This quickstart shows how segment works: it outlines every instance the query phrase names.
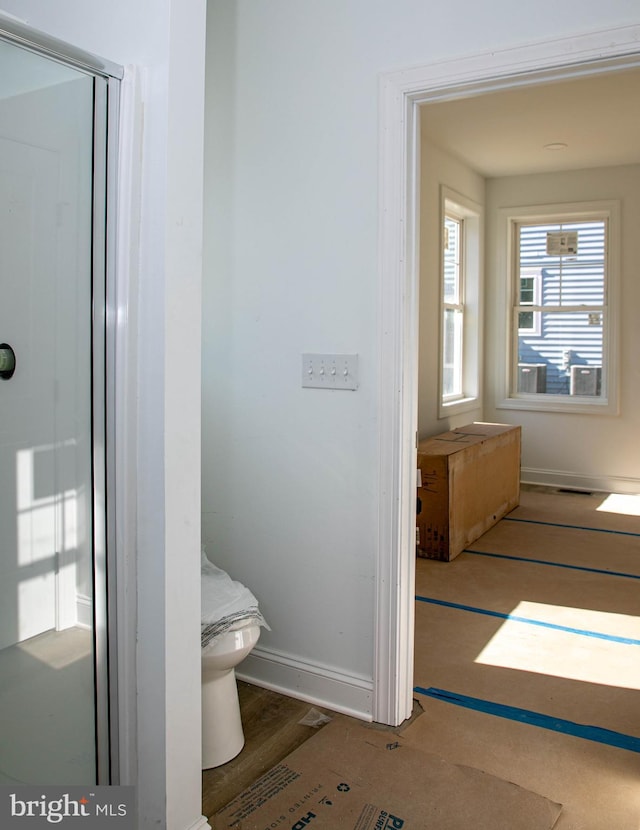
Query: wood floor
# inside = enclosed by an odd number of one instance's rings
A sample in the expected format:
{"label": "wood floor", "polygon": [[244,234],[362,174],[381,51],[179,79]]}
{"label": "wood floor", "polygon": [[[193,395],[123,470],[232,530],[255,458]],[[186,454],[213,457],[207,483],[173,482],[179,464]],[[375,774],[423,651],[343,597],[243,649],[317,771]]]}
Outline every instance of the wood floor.
{"label": "wood floor", "polygon": [[[314,735],[323,724],[311,726],[300,721],[316,722],[323,716],[330,719],[334,714],[331,710],[315,706],[238,680],[238,689],[245,736],[245,746],[239,755],[223,766],[203,771],[203,814],[210,819],[214,814],[295,749]],[[365,726],[374,730],[398,734],[408,727],[423,710],[416,700],[412,717],[396,728],[373,723]],[[350,720],[341,714],[342,719]],[[354,723],[362,724],[354,719]]]}
{"label": "wood floor", "polygon": [[313,707],[306,703],[239,681],[238,688],[245,738],[245,747],[235,759],[220,767],[203,771],[203,814],[209,818],[259,777],[314,734],[317,728],[299,723]]}
{"label": "wood floor", "polygon": [[[451,563],[418,560],[416,623],[416,708],[413,719],[395,731],[451,762],[473,766],[537,792],[564,805],[556,830],[638,830],[640,826],[640,758],[639,643],[640,518],[603,505],[603,497],[524,488],[521,506]],[[313,706],[240,682],[239,690],[246,740],[245,750],[227,765],[203,772],[203,812],[208,818],[317,731],[300,723]],[[519,722],[503,715],[522,710],[540,721]],[[552,728],[554,721],[576,725],[577,734],[565,734]],[[446,697],[450,690],[460,696],[456,703]],[[498,717],[488,706],[497,706]]]}

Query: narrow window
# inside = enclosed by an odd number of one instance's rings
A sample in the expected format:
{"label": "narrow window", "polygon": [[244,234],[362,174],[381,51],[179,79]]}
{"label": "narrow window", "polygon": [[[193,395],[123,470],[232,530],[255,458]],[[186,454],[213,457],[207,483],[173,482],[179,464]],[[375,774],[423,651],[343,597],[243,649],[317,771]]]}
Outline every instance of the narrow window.
{"label": "narrow window", "polygon": [[461,246],[464,225],[462,220],[446,214],[444,224],[443,311],[443,345],[442,394],[445,401],[461,398],[463,394],[462,380],[463,334],[464,309],[462,301],[462,279]]}
{"label": "narrow window", "polygon": [[442,418],[477,407],[480,394],[481,342],[480,315],[482,240],[482,207],[461,195],[442,188],[441,316],[440,385],[440,399],[439,416]]}
{"label": "narrow window", "polygon": [[520,334],[527,335],[540,334],[541,313],[536,309],[540,303],[541,277],[539,269],[533,269],[521,268],[519,278],[519,302],[520,310],[518,314],[518,329]]}

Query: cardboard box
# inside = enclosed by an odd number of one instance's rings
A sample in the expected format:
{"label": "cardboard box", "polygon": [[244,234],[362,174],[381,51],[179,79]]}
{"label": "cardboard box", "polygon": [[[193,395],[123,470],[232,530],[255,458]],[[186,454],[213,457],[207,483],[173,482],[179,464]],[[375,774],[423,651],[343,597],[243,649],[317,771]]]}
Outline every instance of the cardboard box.
{"label": "cardboard box", "polygon": [[520,503],[520,488],[521,427],[477,422],[420,442],[417,455],[419,475],[417,526],[417,554],[422,557],[450,561]]}

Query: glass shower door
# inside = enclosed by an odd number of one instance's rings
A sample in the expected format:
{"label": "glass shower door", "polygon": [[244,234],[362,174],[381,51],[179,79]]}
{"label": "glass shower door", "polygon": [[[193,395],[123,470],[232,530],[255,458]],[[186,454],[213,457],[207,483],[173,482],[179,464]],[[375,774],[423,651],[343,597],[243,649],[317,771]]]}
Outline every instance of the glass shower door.
{"label": "glass shower door", "polygon": [[104,322],[93,314],[97,304],[93,286],[94,77],[0,39],[0,369],[0,446],[0,784],[85,784],[96,783],[96,684],[107,671],[96,659],[96,608],[105,605],[96,595],[96,553],[94,525],[103,506],[96,499],[94,425],[104,415],[93,410],[93,384],[102,382],[100,366],[95,363],[93,343]]}

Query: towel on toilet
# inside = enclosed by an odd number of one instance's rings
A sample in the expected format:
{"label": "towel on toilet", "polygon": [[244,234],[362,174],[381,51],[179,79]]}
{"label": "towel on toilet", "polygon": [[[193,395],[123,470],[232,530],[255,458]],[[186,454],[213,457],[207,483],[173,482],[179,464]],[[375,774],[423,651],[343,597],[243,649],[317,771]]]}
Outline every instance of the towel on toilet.
{"label": "towel on toilet", "polygon": [[234,580],[224,571],[210,562],[203,549],[201,556],[201,648],[206,648],[238,622],[251,620],[268,629],[270,629],[259,609],[257,600],[253,593],[241,583]]}

